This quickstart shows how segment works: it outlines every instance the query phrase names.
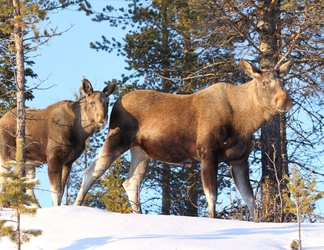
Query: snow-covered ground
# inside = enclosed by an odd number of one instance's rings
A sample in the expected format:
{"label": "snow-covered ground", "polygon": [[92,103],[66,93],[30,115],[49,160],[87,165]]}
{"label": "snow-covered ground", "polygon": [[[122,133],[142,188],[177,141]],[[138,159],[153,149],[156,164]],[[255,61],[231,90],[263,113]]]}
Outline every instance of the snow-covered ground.
{"label": "snow-covered ground", "polygon": [[[23,245],[22,250],[80,250],[87,249],[146,250],[167,250],[178,249],[188,250],[192,249],[207,250],[215,249],[222,250],[238,249],[245,250],[290,249],[290,244],[293,239],[297,239],[297,225],[293,223],[259,223],[178,216],[123,214],[114,213],[93,208],[69,206],[56,207],[39,209],[35,217],[22,216],[22,227],[26,229],[41,229],[43,232],[42,236],[32,238],[30,242]],[[302,224],[302,239],[303,249],[324,250],[324,223]],[[0,240],[0,249],[15,249],[14,245],[5,237]],[[0,220],[13,214],[8,208],[1,212]]]}

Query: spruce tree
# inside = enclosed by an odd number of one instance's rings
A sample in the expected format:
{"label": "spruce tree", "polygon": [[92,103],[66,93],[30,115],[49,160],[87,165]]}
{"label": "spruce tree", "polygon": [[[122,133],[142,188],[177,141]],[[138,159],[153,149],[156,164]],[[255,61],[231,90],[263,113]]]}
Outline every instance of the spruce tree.
{"label": "spruce tree", "polygon": [[125,178],[128,170],[123,163],[123,158],[119,158],[110,168],[108,172],[103,177],[100,181],[100,183],[104,188],[101,192],[101,198],[107,210],[112,212],[127,213],[131,213],[131,208],[128,202],[128,198],[122,185],[123,181]]}
{"label": "spruce tree", "polygon": [[285,178],[287,181],[287,187],[291,197],[286,193],[283,196],[286,202],[285,212],[294,214],[297,218],[298,228],[298,248],[295,248],[300,250],[302,249],[301,230],[301,223],[303,220],[303,216],[312,214],[315,209],[314,203],[318,200],[322,198],[324,194],[324,192],[316,189],[316,178],[314,178],[310,181],[307,181],[307,179],[302,177],[299,171],[298,172],[295,165],[291,168],[291,172],[290,176],[286,175]]}
{"label": "spruce tree", "polygon": [[[14,216],[10,219],[6,219],[0,220],[0,237],[8,237],[12,242],[16,244],[17,249],[21,249],[21,244],[28,242],[32,236],[36,237],[42,234],[42,231],[37,229],[25,229],[21,228],[21,215],[26,215],[33,216],[37,213],[37,209],[29,206],[36,202],[33,197],[25,193],[24,190],[28,189],[32,189],[39,183],[37,179],[32,180],[28,180],[24,177],[21,176],[21,168],[15,167],[14,169],[3,175],[6,179],[4,186],[6,192],[0,192],[0,203],[6,207],[14,210]],[[10,223],[10,226],[5,224]],[[23,166],[26,167],[26,164]]]}

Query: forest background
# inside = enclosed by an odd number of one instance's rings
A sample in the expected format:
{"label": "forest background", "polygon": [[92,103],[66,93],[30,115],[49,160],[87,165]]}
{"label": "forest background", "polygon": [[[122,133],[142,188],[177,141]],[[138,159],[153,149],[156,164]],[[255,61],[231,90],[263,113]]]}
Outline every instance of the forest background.
{"label": "forest background", "polygon": [[[96,89],[102,89],[105,83],[115,79],[119,80],[119,94],[138,88],[151,88],[174,93],[189,93],[200,89],[214,82],[223,81],[240,84],[248,79],[239,68],[238,59],[244,58],[262,66],[274,66],[276,62],[294,58],[296,62],[291,74],[285,82],[294,100],[294,107],[287,117],[280,117],[278,124],[285,124],[287,133],[288,153],[270,149],[265,157],[265,150],[262,146],[261,130],[255,136],[255,149],[251,157],[251,170],[253,174],[253,185],[258,195],[267,169],[261,169],[261,163],[271,155],[276,160],[284,155],[278,167],[295,165],[305,178],[317,177],[318,187],[323,190],[323,172],[321,168],[323,160],[322,96],[323,92],[323,4],[310,1],[278,1],[282,31],[275,33],[278,51],[270,52],[277,57],[270,59],[263,55],[268,48],[262,48],[262,36],[255,30],[262,31],[265,20],[257,20],[262,13],[257,11],[268,4],[272,8],[270,1],[251,2],[229,1],[220,1],[216,3],[209,1],[93,1],[90,8],[84,6],[90,16],[75,10],[72,6],[49,15],[50,19],[41,23],[41,28],[48,24],[53,28],[57,27],[61,31],[68,30],[59,37],[55,37],[28,56],[35,63],[31,69],[38,75],[37,79],[26,78],[29,89],[38,86],[33,92],[34,99],[26,104],[30,107],[43,108],[54,102],[65,99],[74,99],[79,93],[80,81],[83,75],[90,80]],[[163,164],[156,163],[149,175],[145,190],[150,190],[149,194],[143,198],[144,211],[151,213],[176,214],[188,214],[188,207],[193,204],[192,209],[199,203],[199,209],[203,209],[205,201],[199,189],[199,166],[192,166],[184,178],[182,168],[172,167],[169,173]],[[47,183],[46,166],[38,170],[37,177],[41,179],[42,186],[36,194],[44,207],[51,206]],[[226,166],[220,167],[221,177],[220,186],[226,194],[233,189]],[[123,169],[117,171],[121,177],[125,177],[126,159],[122,158],[119,162]],[[243,209],[234,191],[232,209]],[[160,51],[165,52],[169,52],[169,61],[164,58],[154,58]],[[285,135],[281,134],[273,138],[281,140],[280,149],[286,145]],[[92,192],[102,198],[107,189],[98,188]],[[279,177],[272,172],[272,176],[278,177],[280,187],[283,182],[283,175],[289,171],[282,170]],[[82,170],[84,163],[83,157],[74,167]],[[121,11],[122,6],[127,9],[128,4],[132,4],[133,12]],[[198,189],[193,202],[188,192]],[[77,186],[67,199],[67,203],[72,199]],[[90,200],[89,205],[105,206]],[[179,176],[176,180],[171,180],[169,176]],[[167,46],[163,48],[164,43],[163,39],[167,39]],[[107,4],[113,6],[101,11]],[[90,18],[96,18],[99,22],[93,22]],[[156,10],[150,12],[147,6]],[[316,208],[324,208],[318,203]],[[204,210],[196,212],[204,215]],[[121,182],[114,180],[120,187]],[[192,12],[185,12],[190,7]],[[93,146],[95,151],[100,147]],[[178,192],[173,192],[175,186]],[[97,138],[103,137],[101,133]],[[227,23],[230,19],[232,24]]]}

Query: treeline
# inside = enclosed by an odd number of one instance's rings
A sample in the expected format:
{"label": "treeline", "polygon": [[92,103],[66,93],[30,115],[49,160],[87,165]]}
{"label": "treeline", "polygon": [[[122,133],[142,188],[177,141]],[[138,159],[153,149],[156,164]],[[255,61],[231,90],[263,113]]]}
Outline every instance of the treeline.
{"label": "treeline", "polygon": [[[294,166],[304,179],[310,182],[315,178],[322,183],[324,174],[321,168],[321,158],[323,158],[323,97],[324,66],[323,49],[324,4],[319,1],[252,1],[164,0],[150,1],[125,1],[125,7],[106,6],[99,12],[95,11],[87,1],[69,2],[61,6],[76,5],[96,22],[105,22],[108,26],[127,30],[125,37],[120,41],[103,32],[101,40],[90,43],[91,48],[104,53],[113,53],[125,58],[128,66],[119,80],[118,96],[137,89],[152,89],[172,93],[188,94],[220,81],[236,84],[245,83],[249,78],[238,67],[239,58],[246,58],[264,70],[271,69],[293,58],[295,62],[290,74],[285,79],[285,84],[293,100],[294,108],[287,114],[277,115],[272,121],[254,135],[254,149],[250,157],[251,177],[257,200],[260,220],[281,222],[294,220],[294,215],[286,210],[287,202],[283,195],[289,193],[286,176],[290,173],[289,169]],[[152,162],[142,189],[148,193],[146,201],[142,199],[142,211],[148,213],[173,214],[177,215],[204,216],[206,204],[200,181],[199,163],[182,166],[171,166],[158,162]],[[127,176],[129,160],[126,154],[113,167],[88,196],[86,204],[115,211],[128,212],[127,199],[121,186],[123,178]],[[72,175],[67,195],[67,203],[72,203],[80,183],[80,178],[85,167],[92,162],[104,138],[105,131],[92,138],[85,153],[74,166],[75,176]],[[6,110],[14,105],[12,95],[15,91],[14,65],[7,66],[8,50],[1,46],[0,77],[7,79],[0,84],[2,104],[1,109]],[[247,218],[246,209],[236,197],[232,197],[232,203],[219,212],[219,218]],[[233,189],[228,167],[222,163],[219,167],[219,191]],[[1,45],[11,34],[1,32]],[[314,216],[307,219],[313,221],[322,219]],[[315,209],[315,200],[308,205]],[[2,16],[2,22],[6,22],[6,18]],[[36,74],[30,70],[31,76]]]}

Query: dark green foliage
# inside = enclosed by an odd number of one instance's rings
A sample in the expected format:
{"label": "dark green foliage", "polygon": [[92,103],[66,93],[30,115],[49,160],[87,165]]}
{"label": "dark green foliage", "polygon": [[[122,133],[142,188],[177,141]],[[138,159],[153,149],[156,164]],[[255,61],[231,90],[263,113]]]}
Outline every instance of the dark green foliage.
{"label": "dark green foliage", "polygon": [[[9,38],[10,38],[10,34],[4,34],[0,32],[0,40],[1,44],[0,51],[0,101],[1,99],[0,106],[0,118],[8,111],[16,107],[16,89],[15,91],[16,85],[14,75],[14,63],[13,65],[14,53],[10,52],[9,48],[12,43]],[[33,78],[36,78],[37,76],[32,70],[29,66],[33,66],[34,62],[26,58],[26,63],[27,67],[25,69],[25,76]],[[26,99],[29,100],[33,99],[32,91],[26,91]],[[1,18],[0,21],[1,24]]]}
{"label": "dark green foliage", "polygon": [[[95,183],[86,196],[83,205],[86,206],[99,208],[114,212],[125,213],[131,212],[131,209],[128,203],[128,199],[125,191],[122,186],[123,181],[126,177],[128,170],[128,162],[122,157],[115,162],[103,177]],[[79,187],[82,179],[83,171],[81,171],[78,179],[73,178],[71,181],[73,180],[75,186]],[[76,190],[71,189],[73,193],[72,193],[71,197],[73,201],[75,199],[79,188],[74,189]]]}
{"label": "dark green foliage", "polygon": [[[129,85],[125,88],[162,89],[162,77],[166,77],[165,80],[170,82],[170,84],[168,92],[179,93],[189,93],[215,82],[224,80],[231,76],[227,73],[232,72],[232,69],[235,64],[233,60],[232,47],[235,39],[233,39],[227,44],[228,48],[224,47],[215,47],[216,37],[213,44],[201,40],[201,36],[207,35],[197,28],[204,23],[208,22],[206,14],[199,5],[189,1],[152,1],[130,1],[128,8],[116,9],[111,6],[104,8],[103,12],[97,15],[93,20],[98,22],[105,21],[109,21],[110,25],[114,27],[127,27],[129,30],[125,37],[124,41],[117,41],[114,37],[110,40],[103,36],[101,42],[92,43],[91,47],[97,50],[102,50],[119,54],[126,57],[126,61],[129,65],[126,69],[130,70],[130,74],[122,76],[124,82]],[[167,69],[163,61],[168,63]],[[119,16],[112,15],[120,12]],[[166,33],[162,33],[163,29]]]}
{"label": "dark green foliage", "polygon": [[104,204],[106,209],[112,212],[127,213],[131,213],[131,208],[128,203],[128,198],[122,185],[123,181],[127,175],[128,169],[127,165],[125,163],[125,159],[119,158],[110,168],[108,172],[101,178],[100,183],[102,188],[95,193],[95,195],[99,196]]}

